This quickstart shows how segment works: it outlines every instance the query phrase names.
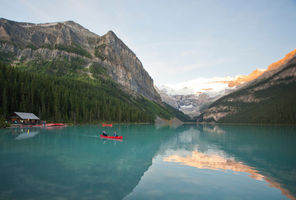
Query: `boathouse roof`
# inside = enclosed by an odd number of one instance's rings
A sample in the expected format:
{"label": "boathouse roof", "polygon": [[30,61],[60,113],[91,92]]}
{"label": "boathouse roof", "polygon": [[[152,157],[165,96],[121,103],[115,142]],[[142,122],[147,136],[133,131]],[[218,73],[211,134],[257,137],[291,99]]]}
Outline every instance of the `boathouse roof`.
{"label": "boathouse roof", "polygon": [[15,114],[21,118],[22,119],[27,119],[40,120],[35,114],[31,113],[18,112],[14,112],[14,114]]}

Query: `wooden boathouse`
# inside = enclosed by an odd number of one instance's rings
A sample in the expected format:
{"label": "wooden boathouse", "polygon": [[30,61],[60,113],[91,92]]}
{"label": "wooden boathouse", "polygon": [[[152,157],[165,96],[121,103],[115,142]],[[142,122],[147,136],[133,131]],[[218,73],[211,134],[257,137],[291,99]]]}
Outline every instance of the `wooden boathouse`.
{"label": "wooden boathouse", "polygon": [[40,119],[34,114],[32,113],[16,112],[15,112],[11,115],[10,120],[11,124],[20,124],[33,125],[38,124],[40,123]]}

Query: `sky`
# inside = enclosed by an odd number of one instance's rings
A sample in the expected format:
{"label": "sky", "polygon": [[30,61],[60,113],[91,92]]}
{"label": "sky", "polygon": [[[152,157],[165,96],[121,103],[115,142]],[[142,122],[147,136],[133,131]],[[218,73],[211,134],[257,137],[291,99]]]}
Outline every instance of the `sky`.
{"label": "sky", "polygon": [[16,21],[24,22],[41,23],[73,20],[98,35],[103,35],[111,30],[135,53],[153,79],[156,85],[174,84],[200,78],[206,78],[232,76],[251,73],[255,68],[264,68],[283,57],[289,52],[296,48],[296,0],[173,0],[85,0],[81,1],[75,0],[0,0],[0,17]]}

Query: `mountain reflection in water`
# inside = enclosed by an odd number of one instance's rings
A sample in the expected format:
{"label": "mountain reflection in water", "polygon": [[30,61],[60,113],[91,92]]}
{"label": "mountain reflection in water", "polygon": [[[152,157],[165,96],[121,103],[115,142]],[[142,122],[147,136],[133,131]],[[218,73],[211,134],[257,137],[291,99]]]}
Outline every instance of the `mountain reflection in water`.
{"label": "mountain reflection in water", "polygon": [[176,154],[165,157],[162,159],[166,162],[173,162],[188,166],[189,166],[201,169],[220,170],[230,170],[234,172],[244,172],[248,173],[250,177],[256,180],[264,180],[268,183],[270,187],[273,187],[281,190],[282,194],[289,198],[290,199],[296,199],[296,198],[291,195],[289,191],[281,187],[281,184],[278,183],[269,178],[262,175],[256,170],[240,162],[235,161],[234,158],[226,158],[222,156],[218,155],[210,155],[196,151],[192,151],[191,155],[185,156],[181,156]]}
{"label": "mountain reflection in water", "polygon": [[[106,131],[110,133],[117,131],[124,138],[122,142],[101,140],[98,135],[103,131],[103,127],[93,126],[71,126],[60,129],[30,129],[29,138],[21,141],[15,140],[21,133],[24,138],[28,137],[27,129],[0,129],[0,199],[164,199],[284,199],[288,198],[295,199],[296,193],[296,172],[295,147],[296,135],[295,127],[275,126],[236,126],[186,125],[178,127],[157,127],[153,125],[116,125]],[[34,131],[40,132],[34,135]]]}
{"label": "mountain reflection in water", "polygon": [[185,157],[177,155],[173,155],[163,158],[164,161],[169,162],[176,162],[185,165],[198,168],[201,169],[222,170],[230,170],[234,172],[244,172],[249,173],[251,178],[258,180],[262,180],[264,177],[255,170],[248,166],[240,162],[236,162],[233,158],[225,158],[219,155],[209,155],[197,151],[193,151],[192,153],[191,151],[191,156],[187,156]]}
{"label": "mountain reflection in water", "polygon": [[185,130],[174,137],[170,137],[167,141],[163,143],[158,153],[153,159],[152,165],[145,173],[141,180],[132,193],[128,195],[125,199],[168,199],[167,193],[171,199],[227,199],[231,198],[254,199],[283,199],[288,198],[294,200],[296,192],[296,165],[295,156],[296,148],[294,144],[296,140],[295,127],[275,126],[257,126],[205,125],[197,125]]}

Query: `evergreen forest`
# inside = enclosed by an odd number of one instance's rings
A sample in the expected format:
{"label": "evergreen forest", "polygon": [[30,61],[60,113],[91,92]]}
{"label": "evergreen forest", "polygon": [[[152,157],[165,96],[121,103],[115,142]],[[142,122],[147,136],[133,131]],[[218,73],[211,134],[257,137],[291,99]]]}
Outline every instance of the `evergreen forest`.
{"label": "evergreen forest", "polygon": [[110,122],[144,122],[153,123],[157,115],[165,119],[169,119],[177,115],[183,121],[189,120],[189,117],[167,105],[162,105],[151,101],[142,96],[132,96],[122,91],[117,83],[109,79],[83,80],[79,80],[68,77],[60,77],[21,70],[6,64],[0,62],[0,92],[1,96],[0,101],[0,116],[7,119],[14,111],[23,112],[28,112],[36,114],[42,120],[60,122],[83,123]]}

